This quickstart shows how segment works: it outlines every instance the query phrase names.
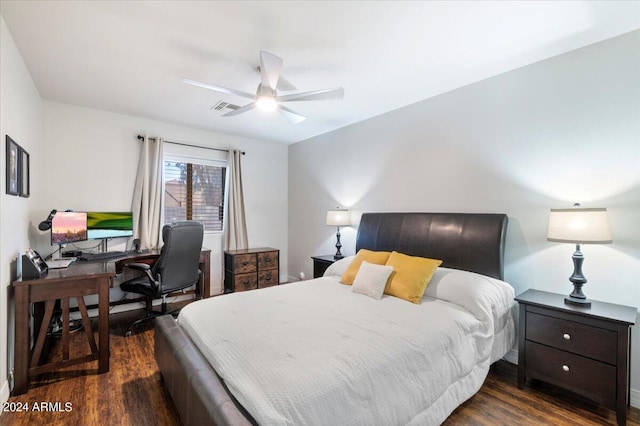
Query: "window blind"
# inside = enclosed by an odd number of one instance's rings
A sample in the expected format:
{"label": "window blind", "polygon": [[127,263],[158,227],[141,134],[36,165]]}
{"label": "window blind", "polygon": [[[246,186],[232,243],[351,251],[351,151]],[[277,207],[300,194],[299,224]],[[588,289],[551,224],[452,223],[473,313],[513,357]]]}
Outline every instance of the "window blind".
{"label": "window blind", "polygon": [[164,168],[164,223],[185,220],[195,220],[203,223],[205,231],[222,231],[224,219],[224,206],[226,179],[226,165],[221,162],[204,161],[200,162],[192,158],[182,158],[165,155]]}

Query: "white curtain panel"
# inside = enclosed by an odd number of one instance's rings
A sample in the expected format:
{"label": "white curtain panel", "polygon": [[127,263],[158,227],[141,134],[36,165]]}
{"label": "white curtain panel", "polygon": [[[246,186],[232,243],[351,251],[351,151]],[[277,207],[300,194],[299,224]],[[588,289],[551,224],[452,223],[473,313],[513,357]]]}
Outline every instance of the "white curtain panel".
{"label": "white curtain panel", "polygon": [[229,178],[227,211],[225,231],[225,250],[245,249],[248,248],[248,240],[245,214],[241,166],[242,151],[238,150],[233,150],[229,149],[228,174]]}
{"label": "white curtain panel", "polygon": [[145,249],[158,249],[161,244],[162,197],[163,177],[163,139],[145,136],[143,140],[132,204],[134,232],[134,237],[140,239],[140,248]]}

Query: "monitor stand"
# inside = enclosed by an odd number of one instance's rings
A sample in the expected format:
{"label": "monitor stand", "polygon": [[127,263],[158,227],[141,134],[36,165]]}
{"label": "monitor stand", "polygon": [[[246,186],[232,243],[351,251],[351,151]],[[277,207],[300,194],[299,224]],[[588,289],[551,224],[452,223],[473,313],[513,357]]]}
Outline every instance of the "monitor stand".
{"label": "monitor stand", "polygon": [[[57,251],[57,256],[52,256],[52,260],[65,260],[65,258],[63,255],[63,251],[64,245],[61,244],[57,247],[59,247]],[[57,257],[54,259],[53,258],[55,257]]]}

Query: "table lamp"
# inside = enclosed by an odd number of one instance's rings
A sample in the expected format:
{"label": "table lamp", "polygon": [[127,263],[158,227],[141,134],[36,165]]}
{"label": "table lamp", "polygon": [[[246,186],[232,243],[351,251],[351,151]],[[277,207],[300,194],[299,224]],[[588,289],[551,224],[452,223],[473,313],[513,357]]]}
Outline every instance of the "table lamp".
{"label": "table lamp", "polygon": [[576,204],[570,209],[551,209],[549,218],[548,241],[576,244],[576,249],[572,256],[574,267],[573,273],[569,279],[574,285],[573,291],[565,300],[565,304],[569,304],[584,307],[590,307],[591,303],[582,291],[582,287],[587,281],[582,272],[584,257],[580,250],[580,244],[601,244],[612,243],[606,211],[606,208],[580,208],[580,204]]}
{"label": "table lamp", "polygon": [[346,226],[350,225],[350,215],[348,209],[344,209],[336,208],[337,209],[328,210],[326,218],[326,226],[337,226],[337,231],[336,235],[337,239],[337,242],[335,246],[337,250],[335,256],[334,254],[334,259],[340,259],[344,257],[341,253],[340,232],[340,226]]}

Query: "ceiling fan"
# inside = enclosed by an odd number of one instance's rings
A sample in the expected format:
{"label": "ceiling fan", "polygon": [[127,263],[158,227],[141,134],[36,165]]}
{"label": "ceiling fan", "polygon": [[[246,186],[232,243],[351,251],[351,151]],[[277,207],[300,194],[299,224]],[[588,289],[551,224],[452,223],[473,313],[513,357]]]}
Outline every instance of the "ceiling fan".
{"label": "ceiling fan", "polygon": [[228,117],[235,116],[256,108],[267,110],[277,110],[293,123],[299,123],[306,118],[281,104],[285,102],[323,100],[338,100],[344,98],[344,89],[341,87],[317,90],[306,92],[278,95],[277,88],[280,82],[280,86],[294,87],[280,77],[283,60],[277,56],[268,52],[260,51],[260,68],[261,82],[258,86],[255,95],[242,91],[223,87],[194,80],[186,79],[180,80],[184,83],[228,94],[235,95],[253,100],[252,102],[221,116]]}

